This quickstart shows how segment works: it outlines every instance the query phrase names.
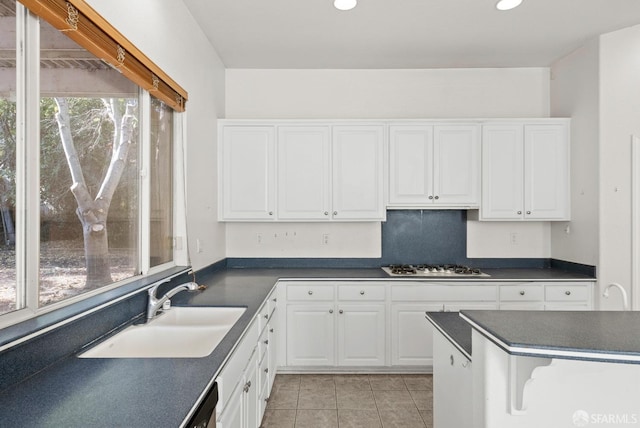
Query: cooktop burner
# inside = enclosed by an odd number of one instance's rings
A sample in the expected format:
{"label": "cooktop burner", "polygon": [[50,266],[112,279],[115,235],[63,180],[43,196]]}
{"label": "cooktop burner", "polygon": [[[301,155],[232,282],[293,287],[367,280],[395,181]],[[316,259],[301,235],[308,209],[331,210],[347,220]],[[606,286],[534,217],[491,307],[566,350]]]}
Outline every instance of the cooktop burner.
{"label": "cooktop burner", "polygon": [[489,277],[489,275],[476,268],[458,265],[444,264],[439,265],[423,264],[412,265],[406,264],[396,264],[381,268],[391,276],[410,276],[433,277]]}

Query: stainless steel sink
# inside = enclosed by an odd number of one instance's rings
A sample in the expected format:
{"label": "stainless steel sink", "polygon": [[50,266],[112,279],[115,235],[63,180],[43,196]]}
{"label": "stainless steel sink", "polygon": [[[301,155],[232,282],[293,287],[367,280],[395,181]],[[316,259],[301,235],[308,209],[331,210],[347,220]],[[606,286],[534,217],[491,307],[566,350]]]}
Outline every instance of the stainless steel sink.
{"label": "stainless steel sink", "polygon": [[91,348],[78,357],[82,358],[199,358],[209,355],[247,309],[242,307],[174,307],[146,324],[130,326],[119,333]]}

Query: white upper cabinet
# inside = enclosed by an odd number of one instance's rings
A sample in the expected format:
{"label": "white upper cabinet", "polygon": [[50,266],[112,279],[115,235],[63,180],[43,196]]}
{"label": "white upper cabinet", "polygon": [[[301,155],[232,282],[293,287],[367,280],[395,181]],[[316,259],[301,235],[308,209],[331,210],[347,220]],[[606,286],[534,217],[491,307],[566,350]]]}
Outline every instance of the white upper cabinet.
{"label": "white upper cabinet", "polygon": [[421,125],[417,126],[397,125],[390,127],[390,184],[389,206],[434,208],[453,207],[477,207],[479,202],[480,164],[479,125]]}
{"label": "white upper cabinet", "polygon": [[332,166],[333,192],[332,215],[335,220],[384,220],[386,216],[384,204],[384,127],[376,125],[368,126],[334,126],[332,136]]}
{"label": "white upper cabinet", "polygon": [[483,126],[482,163],[483,167],[482,194],[482,202],[480,212],[480,220],[519,220],[542,221],[569,220],[569,150],[568,121],[555,121],[547,124],[493,124]]}
{"label": "white upper cabinet", "polygon": [[227,221],[381,221],[386,219],[385,200],[385,151],[384,125],[334,125],[330,123],[315,124],[288,122],[272,122],[263,121],[254,123],[226,121],[220,126],[220,220]]}
{"label": "white upper cabinet", "polygon": [[533,220],[569,220],[569,148],[568,127],[563,125],[524,125],[524,181],[525,199],[524,204],[525,218]]}
{"label": "white upper cabinet", "polygon": [[273,220],[275,216],[275,132],[273,126],[228,126],[223,128],[221,139],[222,154],[220,154],[222,175],[221,217],[226,220]]}
{"label": "white upper cabinet", "polygon": [[331,215],[330,186],[330,128],[326,126],[283,126],[278,129],[277,151],[278,155],[278,219],[288,219],[329,220]]}

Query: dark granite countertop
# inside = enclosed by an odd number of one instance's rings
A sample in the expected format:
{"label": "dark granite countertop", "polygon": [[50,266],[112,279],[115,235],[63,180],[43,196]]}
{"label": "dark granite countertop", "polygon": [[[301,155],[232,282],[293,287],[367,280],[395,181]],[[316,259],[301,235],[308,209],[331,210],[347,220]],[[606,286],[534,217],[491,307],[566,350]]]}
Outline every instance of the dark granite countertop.
{"label": "dark granite countertop", "polygon": [[[380,269],[231,269],[198,275],[198,281],[209,287],[201,293],[180,293],[172,299],[173,305],[216,306],[246,306],[248,309],[211,354],[203,358],[149,359],[83,359],[72,356],[53,365],[0,394],[0,426],[13,427],[25,426],[44,427],[177,427],[184,423],[244,331],[266,297],[279,279],[313,280],[318,279],[426,281],[423,279],[390,277]],[[587,276],[550,269],[512,269],[504,270],[486,269],[493,277],[463,280],[478,282],[527,280],[532,281],[594,280]],[[428,281],[447,281],[440,277]]]}
{"label": "dark granite countertop", "polygon": [[600,311],[462,311],[460,316],[471,324],[473,328],[511,355],[535,356],[596,361],[640,364],[640,312]]}
{"label": "dark granite countertop", "polygon": [[428,312],[426,315],[427,319],[462,353],[470,360],[472,359],[472,347],[471,336],[472,328],[470,324],[461,318],[459,312]]}

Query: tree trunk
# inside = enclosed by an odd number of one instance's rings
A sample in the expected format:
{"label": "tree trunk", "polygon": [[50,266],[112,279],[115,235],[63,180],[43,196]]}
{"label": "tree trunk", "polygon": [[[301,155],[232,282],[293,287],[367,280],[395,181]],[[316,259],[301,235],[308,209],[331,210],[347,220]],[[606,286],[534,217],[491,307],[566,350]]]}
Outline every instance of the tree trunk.
{"label": "tree trunk", "polygon": [[70,127],[69,109],[66,98],[55,98],[58,108],[57,120],[61,139],[73,181],[70,189],[75,198],[78,205],[76,213],[82,225],[85,255],[86,275],[86,289],[96,288],[113,282],[110,263],[107,227],[107,216],[112,198],[122,174],[133,134],[136,119],[132,112],[134,106],[127,105],[125,115],[121,117],[116,111],[115,102],[103,100],[105,107],[110,110],[110,116],[114,124],[113,154],[107,174],[95,199],[89,194],[75,147]]}

